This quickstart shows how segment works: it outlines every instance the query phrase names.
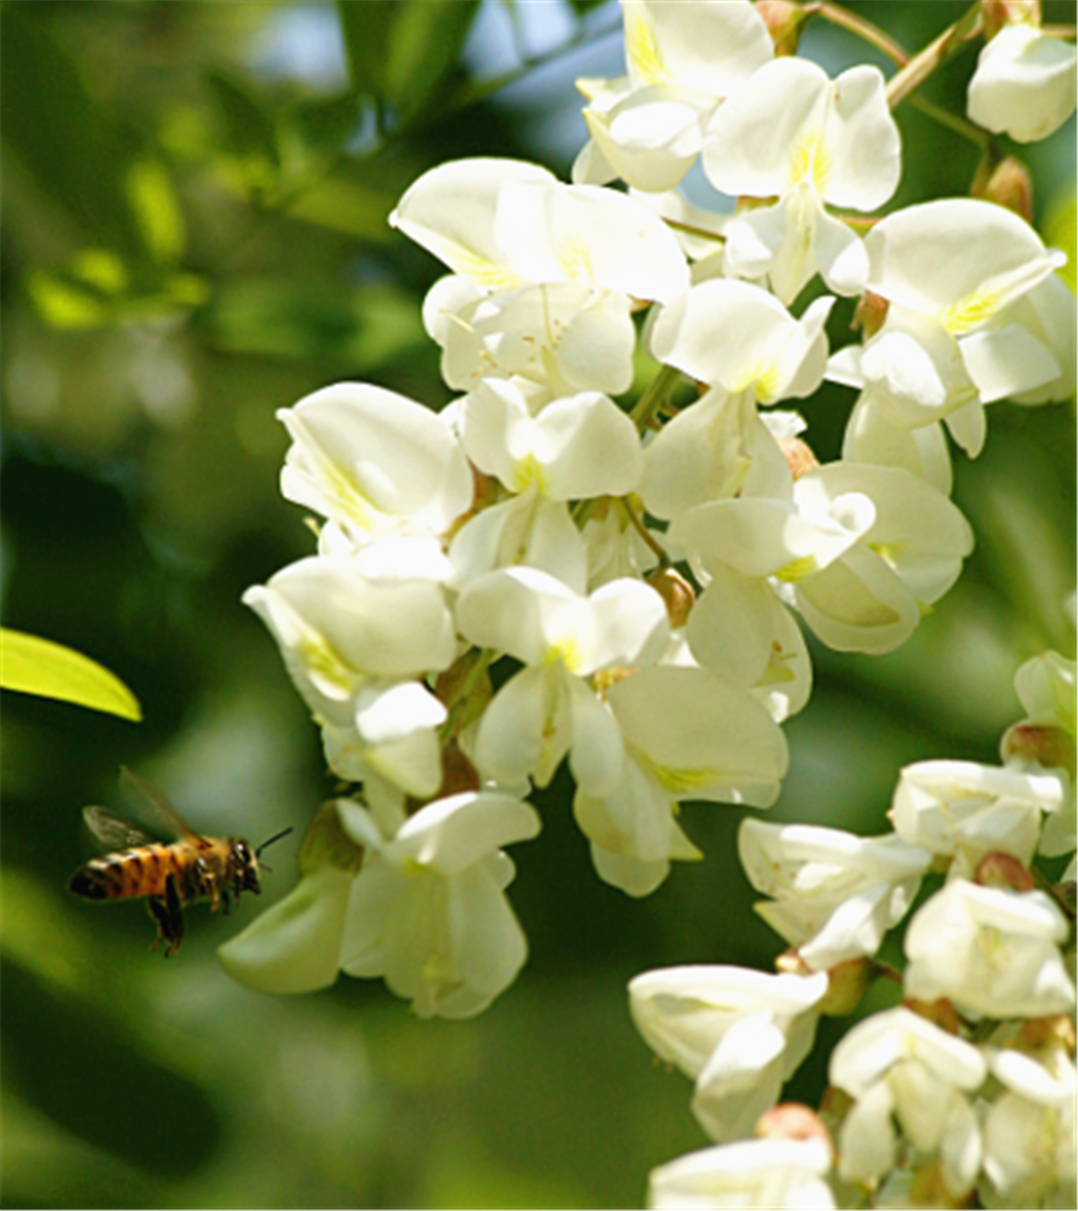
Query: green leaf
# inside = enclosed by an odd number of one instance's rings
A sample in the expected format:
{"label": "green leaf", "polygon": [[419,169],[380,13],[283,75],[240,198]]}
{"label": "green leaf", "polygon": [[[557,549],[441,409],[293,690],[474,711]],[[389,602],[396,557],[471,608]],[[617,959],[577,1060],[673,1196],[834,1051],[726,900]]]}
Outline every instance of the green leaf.
{"label": "green leaf", "polygon": [[131,264],[178,260],[182,250],[183,230],[171,184],[161,164],[145,156],[141,139],[87,91],[78,67],[39,17],[31,15],[37,6],[0,4],[0,109],[3,113],[3,139],[46,196],[63,208],[80,223],[87,243],[113,250]]}
{"label": "green leaf", "polygon": [[337,9],[348,60],[352,93],[370,96],[381,102],[385,94],[385,76],[389,55],[389,36],[397,11],[401,7],[400,0],[338,0]]}
{"label": "green leaf", "polygon": [[133,694],[116,676],[94,661],[69,648],[38,637],[0,627],[0,687],[61,700],[135,721],[142,719],[141,707]]}
{"label": "green leaf", "polygon": [[426,0],[395,0],[396,13],[390,40],[389,59],[386,69],[387,95],[397,108],[403,121],[412,121],[419,117],[432,101],[447,74],[456,63],[478,7],[478,0],[456,0],[446,3],[430,3]]}
{"label": "green leaf", "polygon": [[238,170],[245,188],[253,194],[270,192],[279,185],[281,164],[277,127],[273,115],[264,108],[254,94],[232,75],[217,68],[206,72],[205,81],[211,91],[226,149]]}

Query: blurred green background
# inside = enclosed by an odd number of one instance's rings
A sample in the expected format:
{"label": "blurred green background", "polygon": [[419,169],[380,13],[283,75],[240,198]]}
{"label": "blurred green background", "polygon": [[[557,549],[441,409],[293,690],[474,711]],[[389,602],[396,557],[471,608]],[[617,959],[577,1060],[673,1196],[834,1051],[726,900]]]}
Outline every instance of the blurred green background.
{"label": "blurred green background", "polygon": [[[238,601],[243,590],[312,548],[301,514],[276,492],[285,435],[273,411],[336,379],[371,379],[438,408],[449,398],[418,317],[422,292],[443,270],[384,222],[401,191],[427,167],[463,155],[507,155],[542,161],[564,178],[585,135],[573,78],[623,72],[617,7],[576,2],[215,3],[208,0],[2,3],[3,593],[5,623],[75,647],[115,670],[141,698],[146,720],[137,725],[47,700],[4,694],[2,760],[2,1199],[5,1207],[639,1206],[650,1167],[706,1142],[689,1111],[690,1082],[657,1066],[628,1021],[624,983],[640,970],[686,961],[770,965],[779,943],[757,919],[734,853],[738,809],[690,804],[682,819],[707,858],[676,869],[661,891],[639,903],[599,883],[569,813],[567,780],[536,797],[546,820],[542,837],[512,851],[520,872],[510,894],[532,946],[520,981],[477,1021],[420,1023],[377,982],[347,979],[319,996],[274,1000],[240,990],[217,967],[213,949],[254,914],[249,899],[226,921],[195,907],[182,955],[167,963],[146,953],[154,929],[139,905],[87,905],[63,889],[89,850],[78,812],[89,801],[121,807],[116,769],[127,763],[165,787],[198,828],[260,840],[289,823],[301,830],[329,789],[317,736],[260,622]],[[780,805],[770,814],[880,833],[898,765],[937,755],[994,761],[999,732],[1020,713],[1010,682],[1018,663],[1048,646],[1073,655],[1074,412],[1071,404],[1031,409],[994,404],[985,455],[957,466],[956,498],[972,520],[979,544],[959,584],[900,653],[873,660],[817,652],[818,686],[808,710],[788,727],[793,762]],[[968,190],[978,153],[907,104],[900,109],[906,168],[896,205]],[[1028,149],[1039,225],[1073,207],[1074,120],[1048,142]],[[913,50],[962,13],[963,3],[852,3]],[[834,458],[852,394],[834,387],[805,404],[814,446]],[[848,34],[812,26],[803,49],[833,71],[873,56]],[[974,54],[969,48],[924,90],[936,102],[960,113]],[[276,846],[262,906],[293,883],[295,840]],[[825,1053],[798,1076],[795,1094],[812,1099],[822,1088]],[[1074,4],[1046,4],[1048,21],[1074,21]],[[847,305],[837,309],[832,342],[849,340]]]}

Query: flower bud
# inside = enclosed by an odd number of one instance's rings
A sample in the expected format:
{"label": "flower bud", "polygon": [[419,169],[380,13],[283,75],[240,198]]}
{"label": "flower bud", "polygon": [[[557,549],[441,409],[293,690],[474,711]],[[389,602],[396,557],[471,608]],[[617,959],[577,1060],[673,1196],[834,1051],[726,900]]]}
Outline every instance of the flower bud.
{"label": "flower bud", "polygon": [[906,998],[903,1003],[910,1011],[914,1013],[949,1033],[957,1035],[960,1030],[960,1020],[957,1012],[951,1002],[944,997],[931,1002],[918,1000],[914,998]]}
{"label": "flower bud", "polygon": [[982,25],[986,40],[990,40],[1005,26],[1013,24],[1028,24],[1038,29],[1041,24],[1041,7],[1040,0],[982,0]]}
{"label": "flower bud", "polygon": [[1010,854],[996,852],[985,855],[977,865],[974,882],[982,886],[1000,889],[1009,889],[1022,892],[1034,890],[1035,884],[1032,874],[1024,864]]}
{"label": "flower bud", "polygon": [[820,464],[811,448],[805,441],[798,437],[788,437],[779,439],[778,443],[785,457],[794,480],[798,480],[805,474],[818,468]]}
{"label": "flower bud", "polygon": [[1046,1049],[1062,1048],[1073,1059],[1076,1049],[1076,1033],[1074,1019],[1068,1014],[1058,1014],[1040,1018],[1029,1019],[1023,1022],[1012,1045],[1024,1051],[1032,1053]]}
{"label": "flower bud", "polygon": [[800,37],[801,28],[808,16],[801,5],[790,0],[757,0],[755,7],[756,12],[763,20],[773,41],[776,56],[788,56],[796,54]]}
{"label": "flower bud", "polygon": [[828,1016],[844,1016],[852,1013],[861,1001],[871,981],[872,973],[869,961],[862,957],[841,962],[828,970],[829,983],[827,992],[818,1005],[821,1013]]}
{"label": "flower bud", "polygon": [[832,1141],[829,1131],[817,1112],[802,1103],[787,1102],[778,1104],[763,1113],[756,1123],[755,1134],[757,1138],[797,1140],[823,1139],[833,1151]]}
{"label": "flower bud", "polygon": [[480,789],[481,781],[477,771],[471,761],[459,748],[456,744],[452,743],[442,749],[441,758],[443,776],[441,785],[435,795],[436,799],[445,798],[467,791],[476,791]]}
{"label": "flower bud", "polygon": [[998,204],[1012,211],[1032,225],[1033,219],[1032,180],[1028,169],[1022,161],[1013,155],[997,159],[987,152],[979,164],[970,189],[971,196]]}
{"label": "flower bud", "polygon": [[872,337],[882,328],[887,316],[889,305],[888,300],[870,291],[865,291],[858,302],[851,326],[855,330],[860,328],[866,340]]}
{"label": "flower bud", "polygon": [[646,581],[663,599],[671,627],[678,628],[685,625],[695,602],[695,593],[690,583],[672,567],[657,569],[647,577]]}
{"label": "flower bud", "polygon": [[941,1162],[938,1158],[927,1162],[913,1171],[908,1194],[910,1206],[946,1209],[966,1207],[970,1205],[969,1197],[965,1194],[958,1196],[953,1195],[949,1192],[943,1173]]}
{"label": "flower bud", "polygon": [[1047,769],[1064,769],[1074,779],[1076,771],[1076,759],[1074,739],[1065,729],[1056,726],[1021,723],[1010,727],[1002,738],[1000,749],[1003,762],[1034,762]]}

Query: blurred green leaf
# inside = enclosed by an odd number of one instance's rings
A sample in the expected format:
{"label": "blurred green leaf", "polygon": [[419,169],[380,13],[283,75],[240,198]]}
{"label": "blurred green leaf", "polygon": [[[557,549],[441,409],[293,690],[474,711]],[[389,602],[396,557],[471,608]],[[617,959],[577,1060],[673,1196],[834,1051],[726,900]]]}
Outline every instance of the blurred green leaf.
{"label": "blurred green leaf", "polygon": [[400,5],[399,0],[337,0],[337,9],[348,60],[353,93],[370,96],[380,101],[384,98],[389,49],[389,35]]}
{"label": "blurred green leaf", "polygon": [[182,249],[183,232],[169,179],[162,168],[144,155],[139,140],[88,93],[76,64],[39,20],[25,15],[34,6],[6,4],[0,7],[0,106],[3,112],[3,139],[46,194],[76,218],[90,242],[117,250],[129,261],[153,261],[161,255],[176,261]]}
{"label": "blurred green leaf", "polygon": [[428,348],[413,300],[406,292],[386,286],[358,289],[299,286],[290,280],[258,279],[231,283],[220,290],[206,316],[215,345],[232,352],[255,353],[274,357],[315,359],[354,373],[366,373],[421,346]]}
{"label": "blurred green leaf", "polygon": [[[116,1019],[54,986],[40,983],[22,966],[5,958],[2,964],[4,992],[5,1076],[26,1100],[79,1137],[136,1166],[169,1174],[188,1173],[210,1157],[220,1137],[220,1121],[206,1093],[191,1079],[165,1066],[141,1044],[119,1005]],[[116,1191],[116,1206],[131,1206],[123,1191]]]}
{"label": "blurred green leaf", "polygon": [[396,106],[402,121],[411,122],[421,116],[431,103],[446,76],[457,60],[478,7],[477,0],[455,0],[451,3],[432,4],[422,0],[396,0],[394,22],[390,37],[389,58],[385,68],[387,97]]}
{"label": "blurred green leaf", "polygon": [[130,208],[141,230],[144,241],[154,260],[161,263],[174,264],[180,260],[185,246],[185,232],[182,212],[176,199],[169,176],[161,163],[145,156],[131,164],[127,172],[126,191]]}
{"label": "blurred green leaf", "polygon": [[142,716],[138,701],[127,687],[113,674],[93,660],[59,644],[7,628],[0,628],[0,687],[66,701],[95,710],[111,713],[135,721],[141,720]]}
{"label": "blurred green leaf", "polygon": [[147,319],[189,309],[205,302],[209,294],[208,284],[198,276],[180,272],[150,281],[134,283],[126,265],[115,253],[101,249],[85,249],[75,255],[66,266],[30,269],[25,280],[27,292],[42,318],[53,327],[63,329],[84,329]]}
{"label": "blurred green leaf", "polygon": [[338,153],[346,142],[355,134],[361,118],[360,104],[351,92],[332,97],[305,101],[295,107],[292,116],[301,133],[308,148],[326,153]]}
{"label": "blurred green leaf", "polygon": [[360,182],[337,175],[312,184],[293,199],[286,208],[290,216],[352,236],[357,236],[368,242],[389,243],[399,240],[399,236],[388,225],[388,217],[397,199],[368,187]]}
{"label": "blurred green leaf", "polygon": [[205,82],[211,93],[228,155],[238,174],[245,189],[253,195],[270,193],[279,185],[281,170],[281,160],[277,128],[274,118],[233,74],[217,68],[205,72]]}

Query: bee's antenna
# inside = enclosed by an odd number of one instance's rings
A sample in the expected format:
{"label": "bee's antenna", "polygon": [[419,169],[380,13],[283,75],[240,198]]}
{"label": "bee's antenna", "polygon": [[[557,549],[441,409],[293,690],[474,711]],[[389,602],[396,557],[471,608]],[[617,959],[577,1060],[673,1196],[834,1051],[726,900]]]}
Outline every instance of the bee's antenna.
{"label": "bee's antenna", "polygon": [[291,826],[273,835],[255,850],[256,859],[260,857],[264,849],[293,832],[294,828]]}

